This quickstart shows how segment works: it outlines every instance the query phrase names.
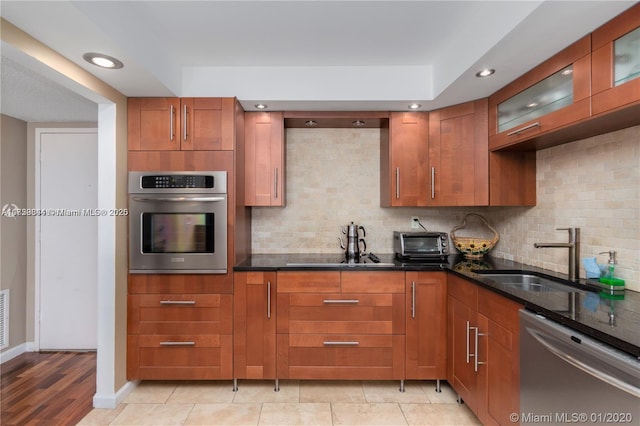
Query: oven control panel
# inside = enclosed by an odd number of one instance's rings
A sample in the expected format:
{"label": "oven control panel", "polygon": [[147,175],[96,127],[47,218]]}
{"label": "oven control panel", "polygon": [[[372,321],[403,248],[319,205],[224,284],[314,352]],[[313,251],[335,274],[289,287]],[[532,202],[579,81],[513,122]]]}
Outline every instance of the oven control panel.
{"label": "oven control panel", "polygon": [[143,189],[182,188],[214,188],[214,177],[209,175],[177,175],[146,175],[141,177],[141,186]]}
{"label": "oven control panel", "polygon": [[227,194],[227,171],[152,171],[148,172],[134,171],[130,171],[128,182],[128,194],[180,194],[184,195],[191,194]]}

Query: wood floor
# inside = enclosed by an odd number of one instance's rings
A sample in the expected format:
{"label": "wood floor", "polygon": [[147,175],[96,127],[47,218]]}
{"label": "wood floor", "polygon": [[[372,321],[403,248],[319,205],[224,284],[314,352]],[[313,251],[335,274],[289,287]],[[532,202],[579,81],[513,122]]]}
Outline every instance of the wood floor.
{"label": "wood floor", "polygon": [[0,425],[74,425],[92,410],[92,398],[96,390],[96,352],[62,352],[40,353],[31,352],[23,354],[1,365],[0,398],[1,404]]}

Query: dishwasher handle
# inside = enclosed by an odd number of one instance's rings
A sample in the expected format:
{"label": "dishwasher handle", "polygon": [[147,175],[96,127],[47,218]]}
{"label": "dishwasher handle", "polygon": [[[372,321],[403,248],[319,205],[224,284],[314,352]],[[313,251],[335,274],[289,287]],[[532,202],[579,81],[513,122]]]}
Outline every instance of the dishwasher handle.
{"label": "dishwasher handle", "polygon": [[548,350],[562,360],[567,363],[577,368],[599,380],[607,383],[637,398],[640,398],[640,388],[611,375],[599,369],[592,365],[586,363],[564,350],[548,338],[541,330],[533,328],[527,328],[528,333]]}

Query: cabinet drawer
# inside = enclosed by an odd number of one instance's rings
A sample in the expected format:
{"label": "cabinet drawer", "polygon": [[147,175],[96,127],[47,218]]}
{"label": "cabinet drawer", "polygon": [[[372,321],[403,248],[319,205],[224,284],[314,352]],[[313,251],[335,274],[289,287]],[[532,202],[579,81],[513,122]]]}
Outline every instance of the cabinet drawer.
{"label": "cabinet drawer", "polygon": [[166,294],[128,295],[128,334],[175,334],[180,333],[191,334],[232,334],[232,296],[224,294],[184,295]]}
{"label": "cabinet drawer", "polygon": [[448,295],[457,299],[475,310],[477,306],[478,298],[478,287],[475,285],[466,281],[466,280],[448,273],[448,281],[447,283]]}
{"label": "cabinet drawer", "polygon": [[404,375],[404,335],[371,335],[355,334],[347,336],[336,334],[292,334],[290,335],[278,335],[278,352],[280,356],[278,371],[279,377],[306,379],[402,379]]}
{"label": "cabinet drawer", "polygon": [[129,274],[128,279],[129,294],[222,294],[233,294],[233,280],[229,278],[230,274],[223,275],[197,274]]}
{"label": "cabinet drawer", "polygon": [[404,293],[404,272],[384,271],[371,272],[361,271],[350,271],[346,272],[341,272],[341,288],[343,292],[376,293]]}
{"label": "cabinet drawer", "polygon": [[277,293],[283,293],[296,292],[300,293],[305,292],[319,293],[324,292],[340,292],[340,271],[308,272],[297,272],[289,271],[287,272],[277,272],[277,278],[278,286]]}
{"label": "cabinet drawer", "polygon": [[479,289],[478,294],[478,312],[501,326],[505,329],[512,333],[519,334],[519,316],[518,312],[523,306],[513,301],[485,289]]}
{"label": "cabinet drawer", "polygon": [[232,335],[189,335],[181,334],[179,335],[144,335],[138,336],[130,335],[128,339],[128,379],[165,379],[169,380],[178,379],[230,379],[232,375]]}
{"label": "cabinet drawer", "polygon": [[369,334],[404,334],[404,294],[365,294],[337,293],[315,294],[304,293],[300,294],[278,294],[278,310],[277,333],[298,333],[302,334],[325,333],[348,334],[352,333]]}

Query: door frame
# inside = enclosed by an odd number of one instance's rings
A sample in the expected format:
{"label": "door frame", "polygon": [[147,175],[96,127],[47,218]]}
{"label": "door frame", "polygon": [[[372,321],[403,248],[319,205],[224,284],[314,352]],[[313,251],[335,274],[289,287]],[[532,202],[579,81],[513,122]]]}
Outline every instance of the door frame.
{"label": "door frame", "polygon": [[[33,351],[40,351],[40,345],[41,295],[41,217],[35,214],[34,219],[35,240],[34,245],[35,250],[34,255],[34,332]],[[41,196],[40,180],[41,176],[41,138],[43,134],[52,133],[61,133],[65,134],[80,133],[95,133],[99,137],[99,127],[75,127],[71,128],[61,127],[43,127],[41,128],[35,128],[35,145],[34,158],[35,162],[34,173],[34,189],[35,201],[34,208],[36,211],[41,208],[40,202]],[[98,262],[100,258],[100,247],[98,244]],[[98,270],[96,270],[96,284],[98,284]],[[100,154],[98,151],[98,157],[95,163],[99,163]],[[98,200],[100,196],[100,187],[98,184]],[[98,319],[98,315],[96,311],[96,323]],[[99,325],[98,328],[95,333],[99,333]]]}

